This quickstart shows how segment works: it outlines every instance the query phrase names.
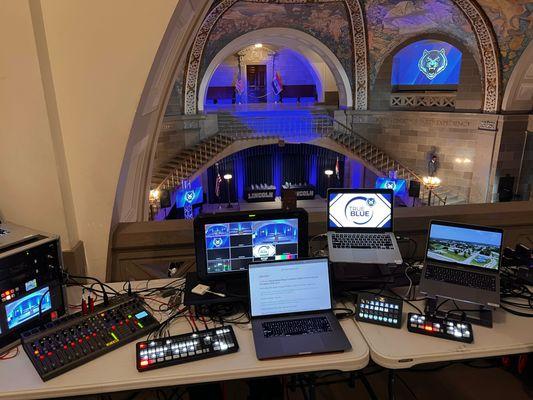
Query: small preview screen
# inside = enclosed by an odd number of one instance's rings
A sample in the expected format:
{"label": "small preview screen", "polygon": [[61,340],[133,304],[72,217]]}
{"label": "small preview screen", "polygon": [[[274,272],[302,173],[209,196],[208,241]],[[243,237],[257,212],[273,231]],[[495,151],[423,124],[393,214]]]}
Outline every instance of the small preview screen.
{"label": "small preview screen", "polygon": [[350,228],[361,229],[391,228],[392,224],[392,197],[390,194],[372,193],[350,193],[342,192],[338,193],[332,192],[329,195],[328,211],[329,209],[329,219],[328,223],[330,228]]}
{"label": "small preview screen", "polygon": [[502,233],[477,229],[435,224],[431,224],[430,233],[426,257],[430,259],[471,266],[497,270],[499,268],[499,264],[502,242]]}
{"label": "small preview screen", "polygon": [[207,273],[219,273],[246,270],[251,262],[278,260],[288,260],[298,258],[298,219],[294,219],[283,219],[209,224],[205,224],[205,235],[207,266]]}
{"label": "small preview screen", "polygon": [[8,328],[11,329],[39,315],[39,304],[41,304],[41,314],[51,309],[51,299],[48,285],[42,288],[26,295],[5,305],[6,316]]}

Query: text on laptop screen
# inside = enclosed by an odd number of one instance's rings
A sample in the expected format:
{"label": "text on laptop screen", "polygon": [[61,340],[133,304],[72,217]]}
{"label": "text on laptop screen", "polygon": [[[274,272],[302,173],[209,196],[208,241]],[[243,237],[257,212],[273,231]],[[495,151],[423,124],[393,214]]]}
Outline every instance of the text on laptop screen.
{"label": "text on laptop screen", "polygon": [[388,194],[374,193],[340,193],[330,192],[328,201],[329,217],[328,224],[330,228],[370,228],[374,229],[379,228],[391,228],[392,220],[392,195]]}
{"label": "text on laptop screen", "polygon": [[290,313],[325,310],[331,309],[331,299],[328,266],[328,259],[318,259],[314,260],[304,260],[255,264],[250,267],[249,274],[251,309],[252,316],[265,316]]}
{"label": "text on laptop screen", "polygon": [[210,224],[205,224],[205,235],[207,266],[207,273],[216,273],[245,270],[252,261],[282,260],[295,259],[298,255],[298,219],[284,219],[238,222]]}
{"label": "text on laptop screen", "polygon": [[426,255],[428,259],[491,269],[498,269],[502,243],[502,233],[476,229],[436,224],[432,224],[430,230],[430,235]]}

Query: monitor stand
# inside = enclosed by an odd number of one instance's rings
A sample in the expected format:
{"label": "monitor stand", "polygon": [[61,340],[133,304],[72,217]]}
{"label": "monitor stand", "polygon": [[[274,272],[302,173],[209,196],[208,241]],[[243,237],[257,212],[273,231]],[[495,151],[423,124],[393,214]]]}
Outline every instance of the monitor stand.
{"label": "monitor stand", "polygon": [[332,263],[331,264],[335,282],[334,289],[337,292],[352,290],[362,290],[382,287],[386,285],[390,287],[404,286],[409,285],[409,280],[400,272],[403,272],[403,266],[398,267],[398,271],[396,265],[378,264],[342,263]]}
{"label": "monitor stand", "polygon": [[[248,292],[245,275],[240,279],[234,279],[236,278],[222,280],[204,281],[200,280],[196,272],[187,272],[186,277],[184,296],[184,304],[188,306],[193,305],[204,305],[220,303],[243,302],[248,302]],[[203,295],[198,295],[191,292],[192,289],[199,284],[203,284],[209,286],[211,291],[225,294],[225,297],[221,297],[210,293],[206,293]]]}
{"label": "monitor stand", "polygon": [[[473,324],[493,328],[493,313],[492,309],[481,305],[474,305],[456,300],[455,302],[458,303],[459,307],[463,310],[462,305],[464,305],[467,311],[455,311],[452,309],[437,309],[439,301],[438,297],[434,298],[428,298],[426,304],[425,312],[430,315],[443,318],[447,318],[459,321],[464,321]],[[439,299],[442,301],[449,300],[447,299]]]}

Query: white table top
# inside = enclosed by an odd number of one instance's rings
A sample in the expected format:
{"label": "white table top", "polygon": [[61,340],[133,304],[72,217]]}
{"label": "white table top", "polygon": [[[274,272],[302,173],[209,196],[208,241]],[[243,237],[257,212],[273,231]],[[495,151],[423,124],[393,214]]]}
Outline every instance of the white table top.
{"label": "white table top", "polygon": [[[472,324],[474,337],[473,343],[469,344],[432,337],[420,334],[412,333],[407,330],[407,313],[417,311],[404,301],[403,306],[403,320],[401,329],[391,328],[363,322],[355,321],[370,348],[371,359],[382,367],[393,369],[400,369],[409,368],[419,364],[496,356],[512,354],[525,353],[533,351],[533,319],[520,317],[511,314],[500,309],[496,310],[493,315],[493,329]],[[417,302],[416,305],[423,310],[424,302]]]}
{"label": "white table top", "polygon": [[[361,334],[351,321],[345,320],[340,322],[352,346],[352,350],[342,353],[294,357],[272,360],[260,361],[256,358],[252,335],[248,325],[235,325],[234,330],[240,347],[238,352],[222,356],[140,373],[135,368],[135,341],[46,382],[42,382],[30,361],[21,347],[18,357],[0,362],[0,398],[16,399],[45,398],[101,393],[150,387],[166,386],[274,375],[327,370],[337,370],[350,371],[362,369],[369,363],[369,349]],[[190,327],[185,320],[181,319],[171,326],[171,334],[190,333]],[[150,280],[150,286],[160,286],[172,280]],[[69,297],[71,302],[78,302],[79,295]],[[146,286],[141,282],[135,282],[133,288]],[[69,288],[69,293],[80,293],[76,288]],[[117,288],[122,288],[122,284],[112,284]]]}

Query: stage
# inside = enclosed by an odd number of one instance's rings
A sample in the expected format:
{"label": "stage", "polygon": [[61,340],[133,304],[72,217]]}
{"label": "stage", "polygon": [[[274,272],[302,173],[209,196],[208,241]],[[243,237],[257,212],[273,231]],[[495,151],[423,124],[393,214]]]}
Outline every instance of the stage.
{"label": "stage", "polygon": [[[281,201],[280,197],[276,197],[276,201],[260,202],[250,203],[243,200],[237,203],[232,203],[232,208],[227,208],[227,203],[222,203],[220,209],[218,204],[204,204],[201,210],[205,213],[213,213],[233,211],[250,211],[272,209],[281,209]],[[317,196],[314,200],[297,200],[297,207],[302,208],[309,212],[326,212],[326,200]]]}

